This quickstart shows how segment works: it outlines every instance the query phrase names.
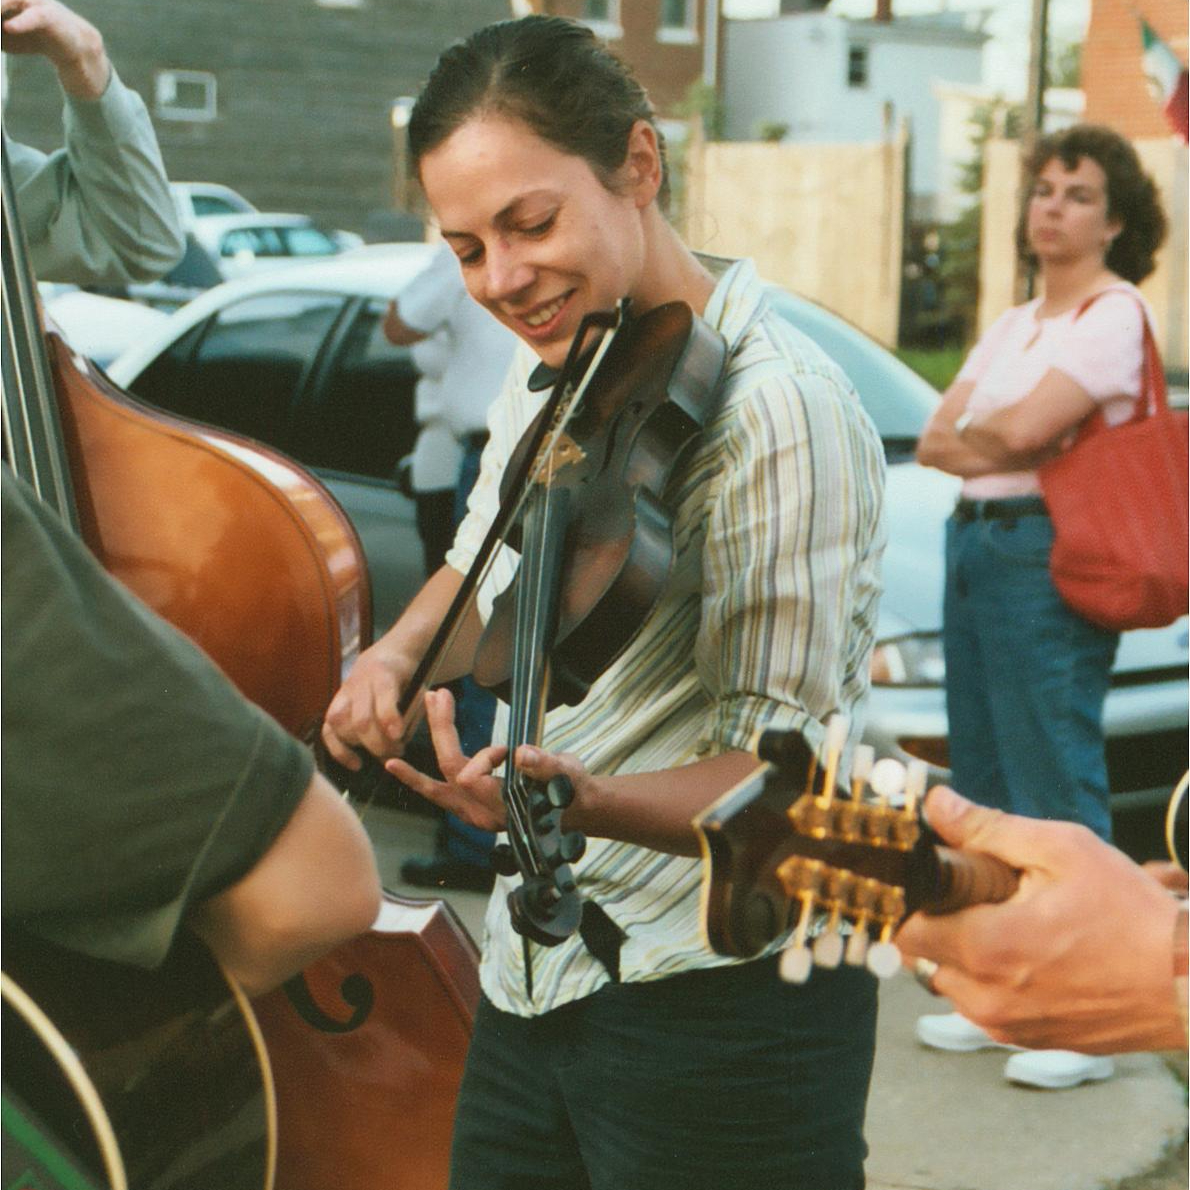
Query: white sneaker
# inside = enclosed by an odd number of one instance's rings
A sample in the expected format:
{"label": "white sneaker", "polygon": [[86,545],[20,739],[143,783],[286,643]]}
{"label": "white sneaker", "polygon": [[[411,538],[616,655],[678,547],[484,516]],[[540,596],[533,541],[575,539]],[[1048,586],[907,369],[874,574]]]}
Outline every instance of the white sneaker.
{"label": "white sneaker", "polygon": [[1013,1049],[1017,1048],[994,1040],[982,1029],[956,1012],[946,1014],[924,1015],[917,1019],[915,1032],[918,1040],[925,1046],[944,1051],[965,1053],[988,1049]]}
{"label": "white sneaker", "polygon": [[1004,1069],[1004,1078],[1015,1084],[1046,1089],[1072,1088],[1086,1082],[1102,1081],[1111,1077],[1114,1072],[1114,1064],[1110,1057],[1093,1056],[1065,1050],[1027,1050],[1015,1054],[1009,1058]]}

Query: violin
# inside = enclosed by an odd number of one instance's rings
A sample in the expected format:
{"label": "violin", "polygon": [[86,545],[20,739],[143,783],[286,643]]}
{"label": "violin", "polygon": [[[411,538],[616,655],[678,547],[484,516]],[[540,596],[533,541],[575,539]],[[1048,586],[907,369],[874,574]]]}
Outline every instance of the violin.
{"label": "violin", "polygon": [[[302,740],[313,741],[330,700],[372,629],[366,566],[357,535],[339,506],[317,479],[284,456],[252,441],[156,411],[126,394],[40,322],[6,159],[4,165],[4,441],[6,460],[82,537],[108,571],[202,647],[246,695]],[[198,1184],[271,1188],[274,1168],[286,1190],[324,1190],[328,1186],[441,1190],[446,1184],[454,1105],[479,994],[477,950],[456,916],[441,902],[405,900],[386,893],[380,917],[371,932],[339,948],[251,1008],[235,988],[204,1017],[221,1038],[242,1009],[250,1025],[243,1040],[195,1047],[210,1063],[200,1071],[187,1048],[188,1078],[173,1082],[192,1097],[176,1104],[175,1116],[195,1123],[194,1148],[170,1157],[173,1174],[154,1173],[157,1190]],[[183,986],[176,997],[142,989],[140,998],[156,997],[147,1028],[110,1042],[131,1014],[117,1014],[102,994],[91,995],[85,1010],[103,1018],[82,1034],[102,1036],[91,1078],[121,1087],[140,1078],[158,1087],[169,1039],[192,1025],[195,1003]],[[194,1110],[200,1080],[231,1113],[233,1093],[244,1096],[231,1151]],[[229,1065],[259,1073],[229,1084],[220,1073]],[[163,1027],[164,1003],[182,1005],[176,1026]]]}
{"label": "violin", "polygon": [[[551,947],[578,930],[584,909],[570,865],[582,855],[586,843],[580,832],[562,832],[560,819],[573,794],[566,780],[556,779],[543,788],[518,772],[513,754],[520,744],[540,744],[547,709],[582,701],[593,683],[627,648],[668,586],[674,565],[673,511],[666,502],[701,432],[720,406],[727,353],[726,340],[682,302],[667,303],[635,317],[625,301],[614,314],[596,313],[583,319],[549,399],[523,434],[506,467],[498,511],[477,556],[398,706],[405,717],[416,703],[502,549],[520,554],[511,583],[497,596],[476,651],[472,676],[510,704],[509,752],[502,789],[507,812],[508,842],[497,847],[492,860],[498,871],[523,878],[508,898],[513,925],[526,939]],[[378,768],[357,752],[371,773]]]}

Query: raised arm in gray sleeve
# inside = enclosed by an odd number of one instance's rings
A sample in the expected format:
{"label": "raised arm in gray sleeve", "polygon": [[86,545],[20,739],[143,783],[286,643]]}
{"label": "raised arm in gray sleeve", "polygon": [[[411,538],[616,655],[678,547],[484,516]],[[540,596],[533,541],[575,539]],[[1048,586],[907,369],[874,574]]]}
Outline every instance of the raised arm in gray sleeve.
{"label": "raised arm in gray sleeve", "polygon": [[119,284],[150,281],[166,273],[182,257],[184,238],[148,112],[139,95],[125,87],[114,71],[102,98],[93,101],[67,96],[64,111],[65,147],[48,155],[9,140],[7,150],[33,270],[38,280],[90,284]]}

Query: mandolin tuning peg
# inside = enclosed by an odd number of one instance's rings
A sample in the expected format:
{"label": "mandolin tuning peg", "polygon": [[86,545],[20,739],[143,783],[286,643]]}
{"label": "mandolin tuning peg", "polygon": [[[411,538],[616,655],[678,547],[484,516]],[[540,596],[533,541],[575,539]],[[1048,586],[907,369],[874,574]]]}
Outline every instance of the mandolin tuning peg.
{"label": "mandolin tuning peg", "polygon": [[867,951],[866,964],[869,971],[880,979],[890,978],[901,966],[901,954],[896,945],[890,942],[881,941],[872,944]]}
{"label": "mandolin tuning peg", "polygon": [[911,760],[907,768],[905,787],[905,813],[911,816],[915,815],[920,804],[925,794],[928,778],[928,767],[925,762],[919,759]]}
{"label": "mandolin tuning peg", "polygon": [[879,760],[873,766],[869,780],[871,788],[883,802],[887,804],[900,797],[905,787],[907,774],[905,766],[895,759],[886,757]]}
{"label": "mandolin tuning peg", "polygon": [[851,784],[855,800],[860,800],[860,791],[869,778],[875,762],[875,750],[871,745],[861,744],[854,749],[850,776]]}
{"label": "mandolin tuning peg", "polygon": [[809,949],[804,946],[793,945],[783,951],[779,964],[779,972],[782,980],[788,983],[803,984],[809,979],[813,966],[813,958]]}
{"label": "mandolin tuning peg", "polygon": [[869,939],[864,929],[858,927],[850,936],[846,945],[844,957],[846,963],[850,966],[863,966],[868,949]]}
{"label": "mandolin tuning peg", "polygon": [[814,941],[812,949],[813,959],[816,965],[825,969],[834,969],[839,967],[844,955],[844,939],[836,930],[830,930],[818,936]]}

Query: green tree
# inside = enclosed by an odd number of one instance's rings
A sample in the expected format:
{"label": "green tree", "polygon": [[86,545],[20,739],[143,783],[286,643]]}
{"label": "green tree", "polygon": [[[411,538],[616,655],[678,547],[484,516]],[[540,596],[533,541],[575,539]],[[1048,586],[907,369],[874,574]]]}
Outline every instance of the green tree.
{"label": "green tree", "polygon": [[971,117],[971,154],[961,167],[959,188],[972,199],[957,219],[940,228],[942,298],[943,314],[963,325],[963,342],[971,342],[976,324],[978,301],[983,178],[986,143],[994,135],[1019,138],[1023,114],[1021,107],[1001,100],[995,100],[978,106]]}
{"label": "green tree", "polygon": [[1077,89],[1081,83],[1081,60],[1082,42],[1070,42],[1053,46],[1048,67],[1048,86]]}

